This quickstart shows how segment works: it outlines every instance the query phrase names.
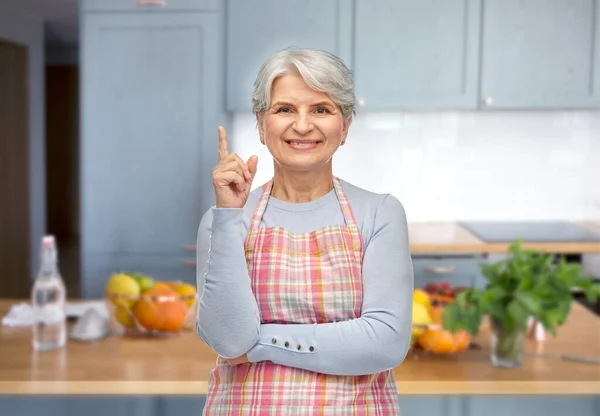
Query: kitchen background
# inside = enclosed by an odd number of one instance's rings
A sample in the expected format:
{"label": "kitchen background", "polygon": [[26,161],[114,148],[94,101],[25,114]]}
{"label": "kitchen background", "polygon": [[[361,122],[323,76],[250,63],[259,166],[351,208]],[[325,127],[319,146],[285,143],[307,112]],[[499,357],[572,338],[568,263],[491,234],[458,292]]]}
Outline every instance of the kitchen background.
{"label": "kitchen background", "polygon": [[[43,234],[54,233],[58,238],[61,267],[70,294],[92,297],[100,296],[107,276],[115,270],[142,267],[150,273],[196,281],[192,247],[200,217],[213,202],[210,171],[216,163],[217,125],[227,127],[231,149],[246,158],[255,153],[260,157],[255,186],[269,179],[273,171],[267,149],[260,145],[250,102],[251,84],[261,62],[273,52],[291,45],[327,49],[343,58],[354,72],[359,106],[347,142],[334,157],[334,174],[368,190],[391,193],[404,203],[409,222],[504,221],[600,221],[600,4],[598,0],[169,0],[165,1],[99,0],[0,0],[0,135],[7,131],[19,140],[7,141],[0,157],[0,216],[2,281],[0,297],[28,296],[38,265],[39,240]],[[581,258],[587,270],[600,277],[600,256],[588,253]]]}
{"label": "kitchen background", "polygon": [[[390,192],[403,202],[410,222],[487,220],[492,221],[592,221],[600,217],[600,187],[596,186],[600,148],[600,63],[597,16],[599,12],[596,0],[508,1],[380,1],[377,8],[364,1],[216,1],[127,2],[60,0],[1,0],[0,38],[28,46],[28,73],[28,148],[19,149],[22,160],[16,169],[27,170],[19,200],[28,208],[13,215],[29,215],[23,228],[11,230],[29,261],[28,267],[13,265],[19,273],[36,274],[38,242],[44,231],[57,234],[70,292],[97,297],[103,277],[114,267],[131,267],[143,259],[152,271],[195,279],[185,247],[195,243],[196,224],[213,199],[209,173],[216,162],[216,125],[223,124],[228,130],[232,149],[245,158],[256,152],[260,157],[256,185],[268,180],[273,168],[265,148],[260,145],[250,105],[252,83],[259,66],[269,54],[290,45],[327,49],[341,56],[353,70],[359,107],[346,144],[335,156],[335,173],[359,186],[378,192]],[[600,275],[599,257],[587,254],[582,260],[589,271]],[[25,294],[29,286],[22,281],[11,289]],[[3,263],[15,262],[15,256],[5,256]],[[5,214],[7,224],[16,220]]]}

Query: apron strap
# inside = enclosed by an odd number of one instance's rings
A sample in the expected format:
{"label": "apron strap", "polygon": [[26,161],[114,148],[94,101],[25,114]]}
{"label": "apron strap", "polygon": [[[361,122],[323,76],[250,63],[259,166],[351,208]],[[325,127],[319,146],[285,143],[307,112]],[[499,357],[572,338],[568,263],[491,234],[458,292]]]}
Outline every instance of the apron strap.
{"label": "apron strap", "polygon": [[[355,246],[354,251],[362,252],[362,240],[358,226],[346,194],[338,177],[333,176],[333,183],[335,192],[341,208],[346,225],[351,231]],[[273,182],[273,178],[265,184],[265,186],[253,215],[249,231],[249,236],[253,237],[260,227],[260,223],[268,202],[272,188]]]}

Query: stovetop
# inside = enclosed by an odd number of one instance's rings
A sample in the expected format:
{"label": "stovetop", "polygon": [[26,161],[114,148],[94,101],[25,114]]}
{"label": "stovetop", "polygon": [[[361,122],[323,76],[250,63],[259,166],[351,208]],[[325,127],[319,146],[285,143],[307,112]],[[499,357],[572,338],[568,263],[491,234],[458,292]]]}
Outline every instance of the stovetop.
{"label": "stovetop", "polygon": [[507,222],[467,221],[458,223],[484,242],[492,243],[509,243],[521,238],[526,242],[600,242],[600,234],[584,228],[576,224],[566,221],[541,221]]}

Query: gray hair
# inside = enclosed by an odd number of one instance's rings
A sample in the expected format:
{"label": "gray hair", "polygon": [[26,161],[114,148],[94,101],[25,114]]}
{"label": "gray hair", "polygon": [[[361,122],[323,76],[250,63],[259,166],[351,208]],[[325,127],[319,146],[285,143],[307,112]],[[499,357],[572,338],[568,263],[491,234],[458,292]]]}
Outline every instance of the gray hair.
{"label": "gray hair", "polygon": [[252,110],[262,117],[270,105],[271,89],[274,81],[283,74],[294,73],[299,74],[310,88],[328,94],[332,101],[340,107],[343,117],[347,120],[354,116],[356,103],[353,88],[352,74],[341,59],[331,53],[319,50],[294,48],[288,48],[273,55],[262,65],[254,84],[254,90],[252,96]]}

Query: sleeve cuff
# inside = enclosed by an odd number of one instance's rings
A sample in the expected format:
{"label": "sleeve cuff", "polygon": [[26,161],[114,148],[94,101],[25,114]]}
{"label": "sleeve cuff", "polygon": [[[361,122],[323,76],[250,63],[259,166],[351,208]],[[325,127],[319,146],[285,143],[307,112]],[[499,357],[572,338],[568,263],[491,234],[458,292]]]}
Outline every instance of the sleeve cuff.
{"label": "sleeve cuff", "polygon": [[[274,325],[271,329],[269,325],[262,325],[259,341],[248,351],[247,355],[249,362],[256,362],[268,360],[275,361],[273,358],[289,354],[314,354],[318,352],[318,346],[315,337],[295,336],[291,334],[285,334],[286,331],[278,331],[276,327],[281,327],[281,325]],[[293,331],[293,325],[286,325],[285,330]]]}
{"label": "sleeve cuff", "polygon": [[224,225],[238,224],[243,218],[243,208],[218,208],[214,206],[212,207],[213,221],[213,226]]}

